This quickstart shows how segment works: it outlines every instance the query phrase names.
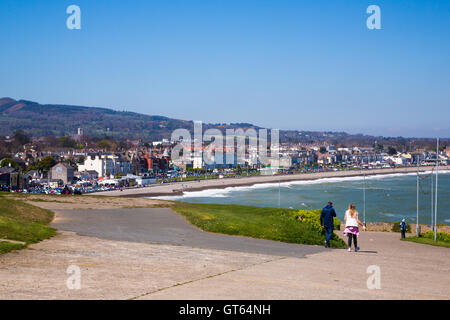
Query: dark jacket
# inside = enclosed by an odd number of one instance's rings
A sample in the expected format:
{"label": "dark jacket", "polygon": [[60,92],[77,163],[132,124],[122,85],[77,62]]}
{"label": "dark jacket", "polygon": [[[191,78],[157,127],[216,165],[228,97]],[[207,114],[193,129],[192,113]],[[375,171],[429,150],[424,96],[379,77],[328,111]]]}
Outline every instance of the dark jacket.
{"label": "dark jacket", "polygon": [[328,206],[324,207],[321,213],[320,220],[321,226],[329,227],[333,227],[333,218],[337,216],[336,215],[334,208],[333,209],[332,205],[326,205]]}
{"label": "dark jacket", "polygon": [[407,231],[405,230],[407,230],[407,226],[406,222],[402,221],[400,224],[400,226],[401,230]]}

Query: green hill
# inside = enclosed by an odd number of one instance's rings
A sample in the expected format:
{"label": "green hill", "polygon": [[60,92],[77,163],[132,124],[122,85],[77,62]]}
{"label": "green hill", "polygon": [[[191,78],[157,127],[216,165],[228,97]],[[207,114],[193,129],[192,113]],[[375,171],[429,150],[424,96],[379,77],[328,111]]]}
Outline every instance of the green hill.
{"label": "green hill", "polygon": [[[16,100],[9,98],[0,98],[0,136],[12,135],[16,130],[21,130],[36,138],[52,135],[57,136],[69,136],[77,133],[78,128],[82,128],[84,133],[91,137],[102,137],[106,136],[117,139],[136,139],[140,138],[144,140],[157,141],[165,138],[169,139],[171,134],[175,129],[182,128],[193,131],[193,121],[175,119],[162,116],[141,114],[127,111],[118,111],[106,108],[50,104],[45,104],[24,100]],[[280,130],[280,142],[320,143],[336,145],[357,146],[394,146],[400,150],[410,147],[412,142],[416,147],[434,147],[435,139],[419,138],[409,139],[400,137],[392,138],[387,138],[358,134],[350,134],[342,132],[301,131],[297,130]],[[249,123],[213,123],[203,125],[203,129],[216,128],[223,132],[227,129],[234,129],[241,128],[245,130],[249,128],[257,129],[262,128]],[[444,146],[450,144],[450,139],[441,141]],[[236,115],[237,120],[240,115]]]}
{"label": "green hill", "polygon": [[171,119],[166,117],[145,115],[132,112],[122,112],[104,108],[48,104],[44,105],[34,102],[22,100],[17,101],[9,98],[0,99],[0,135],[10,135],[17,130],[22,130],[36,137],[52,135],[61,136],[76,134],[79,127],[83,128],[85,134],[92,136],[108,136],[116,138],[139,138],[155,140],[170,137],[170,133],[175,129],[180,128],[190,129],[193,125],[191,121]]}

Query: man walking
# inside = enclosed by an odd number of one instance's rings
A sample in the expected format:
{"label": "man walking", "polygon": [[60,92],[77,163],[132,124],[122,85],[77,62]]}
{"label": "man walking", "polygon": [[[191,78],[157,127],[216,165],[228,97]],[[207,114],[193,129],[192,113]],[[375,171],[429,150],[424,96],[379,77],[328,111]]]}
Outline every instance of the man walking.
{"label": "man walking", "polygon": [[405,219],[402,219],[401,223],[400,224],[401,233],[401,237],[403,240],[406,236],[405,234],[407,230],[407,225]]}
{"label": "man walking", "polygon": [[328,202],[328,206],[324,207],[321,213],[320,220],[321,226],[324,227],[325,233],[326,242],[325,247],[328,248],[330,247],[330,240],[333,234],[333,218],[337,216],[331,202]]}

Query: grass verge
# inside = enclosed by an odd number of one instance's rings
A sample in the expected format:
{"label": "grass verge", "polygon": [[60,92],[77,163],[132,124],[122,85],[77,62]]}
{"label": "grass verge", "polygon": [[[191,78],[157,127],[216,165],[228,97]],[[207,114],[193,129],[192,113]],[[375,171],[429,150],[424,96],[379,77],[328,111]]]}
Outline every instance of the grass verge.
{"label": "grass verge", "polygon": [[12,243],[3,241],[0,241],[0,254],[6,253],[10,251],[22,249],[26,247],[25,245],[20,244],[16,243]]}
{"label": "grass verge", "polygon": [[[306,219],[302,222],[297,219],[299,215],[299,211],[295,210],[265,207],[257,207],[234,205],[210,204],[196,204],[181,202],[175,202],[172,206],[173,210],[183,215],[189,222],[205,231],[224,234],[245,236],[291,243],[314,245],[324,245],[324,233],[319,223],[320,211],[309,211],[308,219]],[[332,247],[339,248],[346,248],[347,246],[345,242],[335,234],[330,243]],[[305,210],[301,212],[305,215]]]}
{"label": "grass verge", "polygon": [[429,231],[425,233],[420,235],[419,237],[415,236],[408,237],[401,240],[424,244],[443,247],[450,248],[450,234],[446,233],[440,232],[437,233],[437,240],[435,243],[434,238],[434,233],[433,231]]}
{"label": "grass verge", "polygon": [[4,197],[0,196],[0,239],[7,239],[25,242],[25,245],[4,241],[0,241],[0,254],[15,250],[24,248],[31,243],[35,243],[53,236],[56,234],[56,230],[47,225],[53,220],[53,214],[51,211],[36,207],[18,200],[8,199]]}

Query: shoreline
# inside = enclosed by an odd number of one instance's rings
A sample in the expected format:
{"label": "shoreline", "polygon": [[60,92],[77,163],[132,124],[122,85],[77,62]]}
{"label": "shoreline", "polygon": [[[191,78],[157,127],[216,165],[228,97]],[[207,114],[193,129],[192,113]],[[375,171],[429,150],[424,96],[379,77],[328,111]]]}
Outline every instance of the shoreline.
{"label": "shoreline", "polygon": [[[364,175],[369,176],[395,174],[409,174],[417,172],[417,167],[404,167],[400,168],[369,169],[361,170],[353,170],[305,173],[286,175],[264,176],[241,177],[237,178],[209,179],[196,181],[181,182],[152,185],[148,187],[125,189],[122,191],[118,190],[92,193],[86,195],[107,196],[130,197],[149,197],[172,196],[181,196],[186,192],[190,192],[201,191],[211,189],[223,189],[231,187],[237,187],[252,186],[258,184],[262,184],[282,182],[307,181],[330,178],[360,177]],[[418,168],[420,173],[431,171],[435,166],[423,166]],[[450,170],[450,165],[440,167],[441,170]]]}

